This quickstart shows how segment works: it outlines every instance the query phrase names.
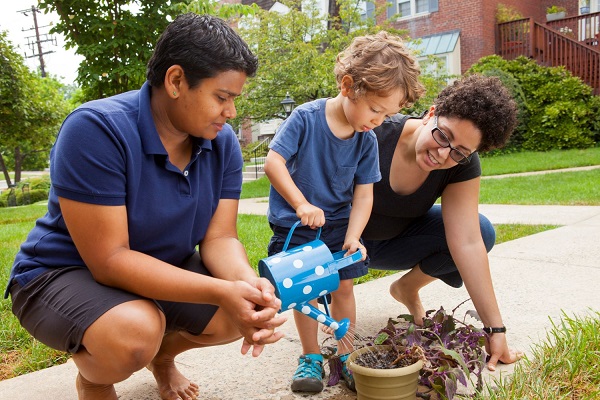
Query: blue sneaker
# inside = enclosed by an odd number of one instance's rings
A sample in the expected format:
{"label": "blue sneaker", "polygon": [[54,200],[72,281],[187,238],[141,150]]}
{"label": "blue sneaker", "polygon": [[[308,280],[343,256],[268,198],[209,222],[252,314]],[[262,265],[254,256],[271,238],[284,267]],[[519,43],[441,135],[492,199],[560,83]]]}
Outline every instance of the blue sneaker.
{"label": "blue sneaker", "polygon": [[322,391],[324,386],[322,380],[325,375],[323,367],[323,356],[320,354],[307,354],[299,357],[298,363],[298,367],[292,379],[291,390],[294,392],[308,392],[317,393]]}
{"label": "blue sneaker", "polygon": [[348,354],[344,354],[339,357],[342,363],[342,370],[341,374],[342,378],[345,382],[348,389],[354,392],[356,392],[355,384],[354,379],[352,373],[349,369],[346,362],[348,358],[349,354],[348,352]]}

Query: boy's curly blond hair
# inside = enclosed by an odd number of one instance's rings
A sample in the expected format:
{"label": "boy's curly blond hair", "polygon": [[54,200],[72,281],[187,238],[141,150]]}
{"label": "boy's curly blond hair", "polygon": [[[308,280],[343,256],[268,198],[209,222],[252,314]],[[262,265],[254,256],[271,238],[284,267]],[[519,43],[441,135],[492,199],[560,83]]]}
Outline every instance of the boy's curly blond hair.
{"label": "boy's curly blond hair", "polygon": [[363,96],[369,91],[381,96],[388,96],[393,89],[401,88],[404,94],[400,107],[409,107],[424,94],[426,88],[419,82],[420,68],[415,57],[405,45],[402,39],[385,31],[381,31],[376,34],[356,37],[348,47],[337,56],[334,70],[338,87],[340,89],[342,78],[346,75],[352,77],[354,83],[353,88],[357,96]]}

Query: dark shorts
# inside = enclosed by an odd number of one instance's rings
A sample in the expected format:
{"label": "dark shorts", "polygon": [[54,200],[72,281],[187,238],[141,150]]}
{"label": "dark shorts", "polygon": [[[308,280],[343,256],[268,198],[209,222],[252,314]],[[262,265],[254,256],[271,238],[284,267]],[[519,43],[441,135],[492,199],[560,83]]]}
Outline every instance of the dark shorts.
{"label": "dark shorts", "polygon": [[[408,270],[419,264],[422,271],[426,274],[441,280],[452,287],[458,287],[462,286],[463,281],[451,255],[447,243],[440,205],[434,205],[425,215],[412,222],[403,233],[393,238],[386,240],[363,240],[368,253],[367,268],[383,270]],[[480,227],[484,243],[488,253],[495,244],[495,231],[493,226],[487,218],[480,214]]]}
{"label": "dark shorts", "polygon": [[[332,254],[342,250],[346,233],[348,221],[344,220],[342,221],[329,221],[322,227],[322,231],[319,238],[329,249]],[[268,246],[268,255],[271,256],[282,251],[289,232],[290,228],[283,227],[270,224],[273,231],[273,235]],[[291,249],[315,240],[318,231],[306,226],[297,226],[294,230],[292,237],[288,246]],[[361,261],[345,267],[338,271],[340,280],[354,279],[368,274],[368,269],[364,261]]]}
{"label": "dark shorts", "polygon": [[[87,328],[102,315],[115,306],[130,301],[143,299],[151,301],[163,312],[166,318],[167,332],[184,330],[196,336],[202,333],[218,309],[217,305],[172,302],[152,300],[115,288],[103,285],[95,281],[90,271],[84,267],[66,267],[48,271],[37,277],[24,287],[15,282],[11,286],[12,311],[20,321],[21,325],[36,339],[54,349],[75,353],[80,349],[82,338]],[[197,253],[184,262],[181,268],[205,275],[210,275],[200,260],[200,255]]]}

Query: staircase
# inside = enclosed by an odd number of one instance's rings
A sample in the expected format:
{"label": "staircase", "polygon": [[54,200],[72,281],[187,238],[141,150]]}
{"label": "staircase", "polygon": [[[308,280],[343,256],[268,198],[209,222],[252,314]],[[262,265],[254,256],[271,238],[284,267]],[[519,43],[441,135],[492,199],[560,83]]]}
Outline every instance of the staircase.
{"label": "staircase", "polygon": [[496,53],[507,60],[511,60],[519,56],[524,56],[535,60],[538,64],[546,66],[563,66],[575,76],[579,77],[587,84],[592,87],[594,95],[600,95],[600,12],[588,14],[551,21],[546,24],[541,24],[530,18],[521,19],[503,23],[497,25],[496,44]]}
{"label": "staircase", "polygon": [[243,182],[247,182],[255,180],[260,178],[265,175],[264,170],[264,162],[266,157],[251,158],[251,164],[245,166],[245,170],[243,172]]}
{"label": "staircase", "polygon": [[243,182],[253,181],[265,175],[264,172],[264,165],[266,157],[268,150],[268,146],[271,140],[271,137],[267,137],[256,145],[249,153],[253,155],[250,159],[250,164],[246,165],[243,174]]}

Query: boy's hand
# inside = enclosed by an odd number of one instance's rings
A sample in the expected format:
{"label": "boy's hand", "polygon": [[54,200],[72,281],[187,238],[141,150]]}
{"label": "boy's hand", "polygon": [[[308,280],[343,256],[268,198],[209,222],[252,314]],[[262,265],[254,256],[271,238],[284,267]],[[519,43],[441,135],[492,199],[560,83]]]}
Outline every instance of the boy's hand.
{"label": "boy's hand", "polygon": [[307,203],[300,205],[296,210],[296,214],[299,219],[303,225],[308,226],[312,229],[315,229],[324,225],[325,223],[325,218],[324,211],[320,208],[313,205],[307,202]]}
{"label": "boy's hand", "polygon": [[348,250],[345,254],[344,256],[348,256],[356,252],[356,251],[360,251],[362,255],[361,261],[365,260],[367,256],[367,250],[362,244],[359,239],[348,239],[344,244],[342,248],[342,250]]}

